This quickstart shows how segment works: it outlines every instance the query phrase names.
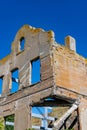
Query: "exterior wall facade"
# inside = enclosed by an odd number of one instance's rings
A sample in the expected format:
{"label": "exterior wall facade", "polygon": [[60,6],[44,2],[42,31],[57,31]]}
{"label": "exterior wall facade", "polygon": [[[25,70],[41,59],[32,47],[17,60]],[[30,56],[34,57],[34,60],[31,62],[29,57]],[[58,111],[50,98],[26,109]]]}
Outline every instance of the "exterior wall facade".
{"label": "exterior wall facade", "polygon": [[58,45],[57,45],[53,47],[53,52],[54,58],[53,56],[54,62],[54,72],[55,82],[56,86],[59,86],[74,92],[79,94],[79,95],[81,94],[87,96],[87,69],[86,59],[83,57],[77,54],[75,51],[71,50],[64,46]]}
{"label": "exterior wall facade", "polygon": [[[85,113],[87,113],[86,111],[87,107],[87,95],[87,83],[86,79],[87,79],[86,75],[87,67],[86,59],[76,53],[75,39],[71,37],[70,36],[66,37],[65,42],[66,46],[62,46],[58,44],[56,44],[54,37],[54,33],[51,31],[45,32],[44,30],[40,29],[36,29],[30,26],[26,25],[24,25],[17,33],[15,38],[12,44],[11,50],[11,54],[1,60],[0,61],[0,77],[3,81],[1,98],[0,99],[0,116],[6,117],[7,116],[13,114],[15,115],[15,119],[14,130],[26,130],[27,128],[31,128],[32,123],[31,120],[31,108],[33,104],[40,103],[44,99],[53,97],[56,99],[54,103],[59,104],[61,100],[62,101],[67,101],[71,104],[77,100],[78,98],[80,104],[78,110],[79,114],[80,130],[85,130],[86,127],[87,129],[87,122]],[[40,61],[40,81],[36,83],[35,84],[31,83],[32,75],[31,76],[32,68],[32,61],[34,61],[37,59],[41,60]],[[12,72],[16,70],[17,68],[18,72],[18,77],[17,81],[19,85],[18,91],[13,93],[11,93],[12,85]],[[23,49],[21,49],[22,43],[23,39],[25,43]],[[57,99],[59,99],[59,103],[58,101]]]}
{"label": "exterior wall facade", "polygon": [[[36,29],[30,26],[26,25],[24,25],[17,33],[12,45],[11,50],[12,48],[11,54],[1,60],[0,61],[0,76],[3,80],[2,92],[0,100],[0,115],[5,117],[9,115],[14,114],[15,116],[15,124],[14,129],[17,130],[26,130],[26,129],[31,127],[31,104],[34,102],[39,102],[41,98],[43,98],[49,96],[51,93],[51,87],[53,87],[53,68],[51,62],[51,55],[50,51],[52,47],[54,36],[53,32],[52,31],[46,32],[44,30],[40,29]],[[40,81],[36,83],[35,84],[31,83],[32,75],[31,76],[32,66],[32,61],[36,61],[34,60],[39,59],[40,61]],[[13,93],[11,93],[12,85],[12,72],[16,70],[17,68],[18,70],[18,81],[19,87],[17,92]],[[23,40],[25,41],[24,46],[25,47],[21,50],[22,39]],[[42,93],[38,93],[39,91],[43,91],[43,95]],[[49,88],[49,91],[45,89]]]}
{"label": "exterior wall facade", "polygon": [[[36,29],[31,27],[27,25],[25,25],[20,29],[16,35],[16,36],[12,44],[12,50],[11,54],[4,58],[0,61],[0,77],[3,77],[3,94],[7,94],[11,88],[12,81],[11,76],[11,72],[18,68],[19,72],[19,89],[20,89],[27,86],[31,85],[31,69],[32,71],[31,64],[32,60],[39,58],[41,63],[41,78],[40,80],[42,81],[49,78],[50,77],[52,77],[52,73],[51,60],[50,51],[52,47],[53,39],[53,33],[52,31],[46,32],[40,29]],[[24,48],[23,50],[19,49],[21,48],[21,42],[23,38],[25,41]]]}

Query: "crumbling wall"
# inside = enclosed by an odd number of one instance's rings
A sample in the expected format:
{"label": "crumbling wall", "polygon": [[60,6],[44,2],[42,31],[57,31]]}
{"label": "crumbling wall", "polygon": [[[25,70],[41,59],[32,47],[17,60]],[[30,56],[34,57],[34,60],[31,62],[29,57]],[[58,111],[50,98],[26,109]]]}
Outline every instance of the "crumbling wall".
{"label": "crumbling wall", "polygon": [[77,54],[75,51],[71,50],[64,46],[58,45],[54,45],[53,49],[54,67],[54,74],[55,80],[54,78],[56,86],[59,86],[67,89],[80,94],[87,95],[87,75],[86,71],[87,71],[86,63],[86,59],[83,57]]}
{"label": "crumbling wall", "polygon": [[[86,66],[86,59],[76,53],[75,39],[71,37],[70,36],[66,37],[65,42],[66,46],[62,46],[58,44],[56,44],[54,37],[54,33],[51,31],[45,32],[44,30],[40,29],[36,29],[30,26],[26,25],[24,25],[17,33],[15,38],[12,44],[11,51],[11,53],[0,61],[0,77],[3,81],[1,98],[0,99],[0,116],[1,116],[5,117],[9,115],[14,114],[15,118],[14,130],[25,130],[32,127],[31,116],[31,107],[35,104],[39,104],[41,103],[43,107],[45,99],[52,98],[56,99],[55,100],[55,104],[62,104],[66,101],[70,102],[69,103],[69,104],[73,104],[78,98],[79,100],[79,106],[75,107],[78,108],[80,126],[81,130],[85,130],[87,127],[86,113],[87,113],[87,100],[87,90],[86,85],[87,87],[86,74],[87,71]],[[40,81],[36,82],[35,84],[31,83],[32,75],[31,76],[32,66],[32,61],[36,60],[37,59],[41,60],[40,61]],[[17,69],[18,71],[18,77],[17,81],[19,85],[19,87],[17,91],[13,93],[11,91],[13,78],[11,73]],[[24,47],[22,50],[22,41],[24,41]],[[49,103],[45,105],[52,104],[48,102]]]}
{"label": "crumbling wall", "polygon": [[[18,78],[19,84],[19,90],[30,85],[31,85],[31,74],[32,68],[31,64],[32,60],[36,60],[38,58],[40,59],[41,65],[41,81],[48,79],[50,77],[52,77],[52,69],[51,60],[50,51],[52,47],[53,41],[53,32],[49,31],[50,32],[45,32],[44,30],[38,29],[33,28],[27,25],[24,25],[18,32],[12,44],[12,50],[11,54],[1,60],[0,61],[0,77],[3,77],[3,94],[9,94],[12,84],[12,79],[11,72],[17,69],[19,70],[19,80]],[[19,49],[21,48],[21,43],[23,39],[25,40],[24,47],[24,49],[23,50]]]}
{"label": "crumbling wall", "polygon": [[[11,50],[11,54],[10,54],[1,60],[0,61],[0,77],[1,77],[3,81],[2,92],[0,100],[0,115],[5,117],[9,115],[14,114],[15,116],[15,124],[14,129],[17,130],[24,130],[30,127],[31,127],[31,106],[32,102],[40,101],[41,96],[42,97],[45,97],[45,95],[49,95],[50,91],[46,94],[42,95],[39,94],[35,96],[32,96],[32,98],[30,98],[30,95],[34,94],[47,88],[49,88],[53,86],[53,70],[51,62],[51,55],[50,50],[52,49],[52,45],[54,41],[54,35],[52,31],[46,32],[44,30],[40,29],[36,29],[30,26],[26,25],[24,25],[17,33],[14,40],[12,44]],[[40,61],[40,81],[34,84],[32,83],[31,82],[32,74],[31,76],[32,66],[32,61],[37,60],[35,59],[39,59]],[[12,85],[13,76],[12,78],[12,72],[16,70],[17,68],[18,70],[18,77],[17,81],[19,85],[19,88],[17,92],[13,93],[11,93]],[[22,49],[21,45],[23,40],[24,40],[24,48]]]}

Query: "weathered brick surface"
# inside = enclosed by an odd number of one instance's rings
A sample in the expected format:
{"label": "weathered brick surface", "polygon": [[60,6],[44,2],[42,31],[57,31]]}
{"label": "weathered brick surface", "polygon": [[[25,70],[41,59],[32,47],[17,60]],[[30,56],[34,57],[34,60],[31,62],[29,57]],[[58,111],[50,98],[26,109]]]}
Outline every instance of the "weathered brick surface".
{"label": "weathered brick surface", "polygon": [[[0,115],[4,117],[8,115],[13,114],[15,115],[15,124],[14,129],[17,130],[25,130],[28,126],[28,128],[31,127],[31,105],[33,104],[41,103],[42,100],[45,99],[49,98],[54,97],[61,100],[68,101],[71,105],[76,99],[80,99],[80,104],[78,109],[79,111],[79,116],[80,130],[86,130],[87,126],[86,118],[87,104],[87,60],[83,57],[77,54],[76,52],[75,39],[69,36],[65,38],[65,42],[66,46],[62,46],[56,43],[54,37],[54,33],[51,31],[45,32],[45,31],[41,29],[37,29],[27,25],[24,25],[17,33],[15,38],[12,44],[11,51],[11,53],[7,56],[0,60],[0,77],[3,78],[2,92],[0,100]],[[36,60],[34,59],[39,58],[41,63],[40,70],[40,74],[41,78],[40,81],[34,84],[31,84],[31,74],[32,68],[31,64],[32,60]],[[16,93],[11,93],[10,91],[12,87],[12,72],[16,69],[18,69],[19,73],[19,89]],[[21,43],[22,39],[25,39],[24,49],[22,51],[21,48]],[[67,123],[71,124],[72,121],[74,117],[74,114]],[[75,130],[77,130],[78,125],[76,125]],[[21,118],[22,120],[22,126],[21,123]]]}
{"label": "weathered brick surface", "polygon": [[55,47],[54,48],[53,54],[54,56],[54,72],[55,82],[56,86],[59,86],[65,88],[74,92],[76,92],[80,94],[87,95],[87,83],[86,78],[87,80],[86,66],[86,62],[85,58],[84,58],[81,56],[75,53],[75,52],[68,49],[67,48],[60,45],[59,45]]}

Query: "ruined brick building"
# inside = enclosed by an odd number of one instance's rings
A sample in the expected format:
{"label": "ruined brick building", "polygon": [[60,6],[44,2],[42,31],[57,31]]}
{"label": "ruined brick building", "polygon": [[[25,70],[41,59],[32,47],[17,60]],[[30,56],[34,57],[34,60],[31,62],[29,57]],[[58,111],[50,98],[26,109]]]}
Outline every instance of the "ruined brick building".
{"label": "ruined brick building", "polygon": [[[3,82],[1,88],[2,86],[2,93],[0,99],[0,116],[5,117],[14,114],[15,116],[14,126],[14,130],[26,130],[27,128],[31,128],[32,124],[31,119],[31,108],[38,105],[41,106],[50,106],[54,105],[59,106],[65,104],[69,104],[70,105],[70,109],[63,115],[62,116],[60,120],[56,120],[54,123],[54,128],[52,129],[58,129],[56,130],[62,129],[62,125],[63,125],[67,118],[75,112],[76,112],[78,118],[77,120],[77,124],[74,128],[74,124],[72,127],[76,130],[86,130],[87,128],[87,76],[87,60],[83,57],[76,53],[75,39],[68,35],[65,39],[65,46],[63,46],[57,43],[56,42],[54,38],[54,34],[51,30],[47,32],[41,29],[37,29],[27,25],[24,25],[17,33],[11,47],[11,53],[0,61],[0,78]],[[37,60],[41,61],[40,62],[40,81],[36,83],[32,84],[31,80],[32,78],[31,74],[32,68],[32,62],[36,61]],[[12,80],[14,80],[12,77],[12,73],[16,70],[18,70],[18,75],[19,75],[18,79],[19,87],[17,92],[11,93],[12,85]],[[24,49],[21,49],[21,44],[22,40],[25,40]],[[55,100],[53,100],[47,101],[48,98],[53,99]],[[72,116],[71,119],[73,120]]]}

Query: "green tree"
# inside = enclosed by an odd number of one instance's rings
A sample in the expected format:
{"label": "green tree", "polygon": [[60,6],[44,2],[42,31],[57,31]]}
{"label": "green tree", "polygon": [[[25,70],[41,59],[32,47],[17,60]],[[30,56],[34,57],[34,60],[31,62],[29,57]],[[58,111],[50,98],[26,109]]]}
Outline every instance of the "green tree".
{"label": "green tree", "polygon": [[[6,121],[10,122],[14,122],[14,115],[10,115],[6,117],[5,118],[5,123]],[[5,130],[14,130],[14,126],[9,125],[5,125]]]}
{"label": "green tree", "polygon": [[4,130],[4,118],[2,117],[0,117],[0,130]]}

